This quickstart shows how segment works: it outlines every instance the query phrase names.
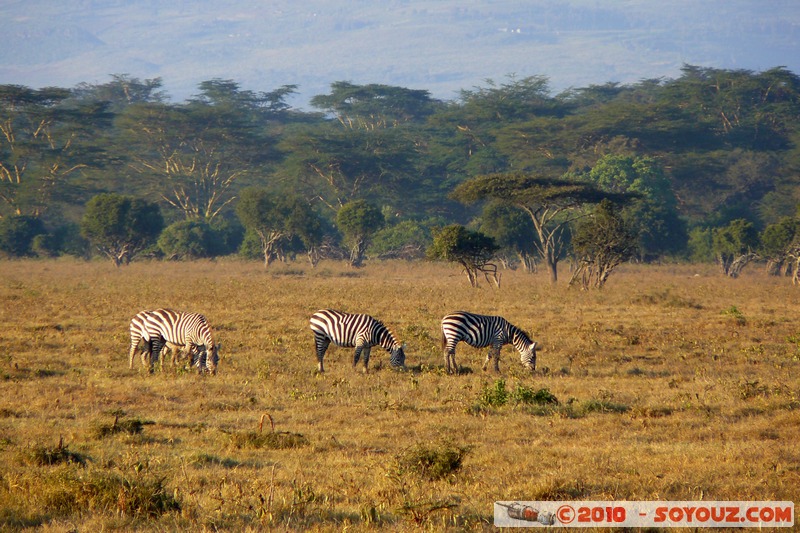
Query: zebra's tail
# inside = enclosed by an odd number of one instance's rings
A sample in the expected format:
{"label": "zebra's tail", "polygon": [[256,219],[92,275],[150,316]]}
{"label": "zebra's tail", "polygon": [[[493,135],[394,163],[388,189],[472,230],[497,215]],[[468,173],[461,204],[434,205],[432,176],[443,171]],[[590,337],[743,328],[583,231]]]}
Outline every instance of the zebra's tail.
{"label": "zebra's tail", "polygon": [[444,352],[446,348],[447,342],[447,340],[443,329],[442,328],[441,343],[441,348],[442,352]]}

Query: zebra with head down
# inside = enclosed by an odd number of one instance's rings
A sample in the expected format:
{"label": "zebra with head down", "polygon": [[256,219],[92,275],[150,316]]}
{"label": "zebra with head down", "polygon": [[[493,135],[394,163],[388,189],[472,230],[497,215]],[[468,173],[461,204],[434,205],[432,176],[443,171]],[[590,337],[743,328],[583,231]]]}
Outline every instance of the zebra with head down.
{"label": "zebra with head down", "polygon": [[146,366],[148,355],[150,367],[158,359],[164,346],[170,348],[174,362],[179,349],[184,353],[191,354],[192,362],[201,372],[206,370],[215,375],[219,357],[218,353],[219,345],[214,342],[210,327],[205,317],[196,313],[184,313],[166,309],[139,312],[132,320],[130,327],[131,341],[129,357],[129,365],[132,369],[136,348],[142,340],[145,345],[141,360]]}
{"label": "zebra with head down", "polygon": [[404,367],[405,363],[404,346],[398,342],[386,326],[378,320],[366,314],[351,314],[329,309],[325,309],[315,312],[310,319],[310,326],[314,336],[319,372],[324,372],[323,357],[331,341],[338,346],[355,348],[353,363],[354,369],[363,355],[364,371],[367,373],[371,347],[378,345],[390,352],[390,364],[395,367]]}
{"label": "zebra with head down", "polygon": [[485,371],[489,363],[494,359],[494,370],[499,373],[499,357],[502,346],[506,344],[511,344],[518,350],[522,364],[532,371],[536,369],[536,342],[532,341],[526,333],[500,316],[490,316],[460,311],[446,316],[441,320],[442,338],[442,345],[447,373],[457,372],[457,367],[455,359],[455,350],[458,342],[463,341],[469,345],[478,348],[490,347],[486,360],[482,366]]}

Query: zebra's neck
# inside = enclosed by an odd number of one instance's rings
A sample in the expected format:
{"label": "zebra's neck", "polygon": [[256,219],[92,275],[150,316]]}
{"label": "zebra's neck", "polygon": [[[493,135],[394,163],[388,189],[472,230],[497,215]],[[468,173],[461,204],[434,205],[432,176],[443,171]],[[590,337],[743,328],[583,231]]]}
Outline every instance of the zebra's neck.
{"label": "zebra's neck", "polygon": [[390,351],[399,345],[396,340],[386,326],[380,325],[379,324],[375,332],[375,341],[381,346],[388,351]]}
{"label": "zebra's neck", "polygon": [[531,341],[527,334],[519,328],[510,324],[509,325],[509,337],[514,347],[518,350],[520,354],[524,354],[531,344]]}

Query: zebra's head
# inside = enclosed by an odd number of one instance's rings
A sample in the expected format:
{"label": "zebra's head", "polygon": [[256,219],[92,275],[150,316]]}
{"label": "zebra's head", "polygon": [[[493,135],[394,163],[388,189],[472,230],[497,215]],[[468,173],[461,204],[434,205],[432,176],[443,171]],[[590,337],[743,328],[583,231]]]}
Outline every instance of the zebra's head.
{"label": "zebra's head", "polygon": [[521,356],[521,361],[526,367],[532,371],[535,371],[536,367],[536,349],[537,343],[532,341],[530,345],[527,349]]}
{"label": "zebra's head", "polygon": [[390,351],[390,362],[391,366],[396,367],[405,367],[405,360],[404,345],[395,345]]}

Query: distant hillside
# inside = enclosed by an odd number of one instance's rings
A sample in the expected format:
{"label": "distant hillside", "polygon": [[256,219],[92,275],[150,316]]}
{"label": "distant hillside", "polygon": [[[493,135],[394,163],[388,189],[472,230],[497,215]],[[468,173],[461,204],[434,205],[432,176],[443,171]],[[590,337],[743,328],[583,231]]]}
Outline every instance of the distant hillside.
{"label": "distant hillside", "polygon": [[224,3],[208,0],[154,0],[135,2],[124,0],[19,0],[0,3],[0,17],[4,22],[4,43],[0,50],[0,82],[39,87],[49,85],[69,87],[81,82],[102,83],[111,75],[125,73],[141,78],[161,77],[170,96],[179,101],[193,95],[199,82],[213,78],[233,79],[249,90],[267,91],[286,84],[299,84],[298,106],[306,107],[310,97],[327,91],[332,81],[349,80],[358,83],[381,83],[428,90],[437,98],[454,99],[460,90],[483,84],[488,77],[499,81],[509,74],[524,76],[539,74],[549,77],[553,90],[616,81],[626,83],[646,78],[676,77],[682,64],[762,70],[781,65],[800,72],[800,3],[793,0],[680,0],[658,3],[645,0],[560,0],[462,2],[455,0],[394,0],[379,2],[364,0],[236,0]]}

